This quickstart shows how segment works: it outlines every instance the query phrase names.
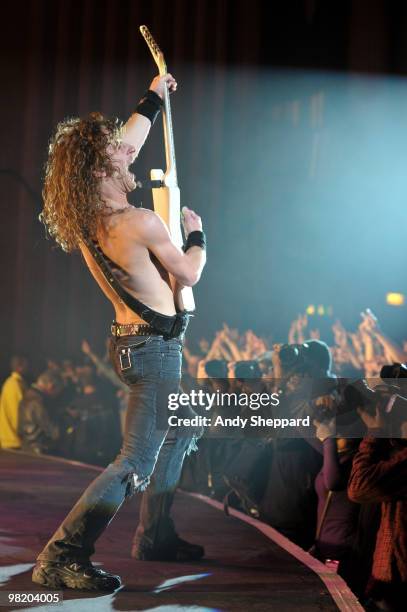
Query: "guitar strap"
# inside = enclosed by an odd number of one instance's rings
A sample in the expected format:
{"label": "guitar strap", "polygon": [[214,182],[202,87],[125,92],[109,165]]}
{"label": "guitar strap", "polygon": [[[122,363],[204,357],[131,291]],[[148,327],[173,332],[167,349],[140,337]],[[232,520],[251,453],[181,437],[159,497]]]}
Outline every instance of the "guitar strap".
{"label": "guitar strap", "polygon": [[140,301],[124,289],[116,277],[111,265],[109,264],[114,264],[103,252],[97,242],[94,241],[85,235],[83,240],[99,267],[104,277],[108,283],[127,307],[138,315],[156,331],[163,335],[164,339],[175,338],[182,338],[187,328],[189,322],[190,314],[185,311],[172,316],[165,315],[154,310]]}

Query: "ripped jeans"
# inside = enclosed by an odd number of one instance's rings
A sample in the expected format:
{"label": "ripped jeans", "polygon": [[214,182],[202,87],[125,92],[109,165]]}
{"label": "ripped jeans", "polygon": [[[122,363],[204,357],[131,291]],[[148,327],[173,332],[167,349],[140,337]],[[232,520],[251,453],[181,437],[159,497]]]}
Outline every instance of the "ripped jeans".
{"label": "ripped jeans", "polygon": [[[153,547],[174,538],[175,532],[169,513],[174,492],[180,476],[184,455],[196,449],[196,439],[202,434],[202,430],[168,428],[168,393],[178,393],[181,374],[181,342],[176,339],[164,340],[162,336],[126,336],[111,340],[110,355],[117,374],[130,388],[123,444],[120,452],[116,458],[88,487],[39,555],[38,560],[61,562],[74,561],[86,563],[94,552],[94,544],[115,515],[126,497],[137,491],[144,491],[139,524],[134,540],[135,545]],[[193,416],[193,411],[188,406],[188,416]]]}

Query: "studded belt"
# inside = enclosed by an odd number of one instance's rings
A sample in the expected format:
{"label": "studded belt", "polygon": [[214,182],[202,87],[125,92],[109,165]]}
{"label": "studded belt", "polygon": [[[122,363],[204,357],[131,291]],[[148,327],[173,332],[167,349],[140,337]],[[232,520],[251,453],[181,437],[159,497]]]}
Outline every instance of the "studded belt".
{"label": "studded belt", "polygon": [[111,326],[111,332],[113,336],[118,337],[134,335],[137,336],[162,335],[159,331],[155,330],[154,328],[147,324],[129,323],[131,324],[122,324],[114,322]]}

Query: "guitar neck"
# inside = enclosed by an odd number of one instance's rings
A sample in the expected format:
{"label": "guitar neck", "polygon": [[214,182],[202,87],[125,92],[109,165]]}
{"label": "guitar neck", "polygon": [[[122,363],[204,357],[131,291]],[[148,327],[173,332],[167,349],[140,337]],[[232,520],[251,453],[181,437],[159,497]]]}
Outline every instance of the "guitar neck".
{"label": "guitar neck", "polygon": [[170,99],[168,88],[166,88],[164,93],[163,106],[163,122],[165,146],[166,163],[165,184],[168,186],[178,186],[177,178],[177,174],[175,152],[174,137],[173,132]]}
{"label": "guitar neck", "polygon": [[[164,92],[163,107],[163,120],[165,144],[166,164],[167,167],[164,179],[165,185],[169,187],[178,187],[175,155],[174,138],[173,133],[171,112],[170,99],[168,88],[166,87]],[[142,24],[140,31],[148,46],[156,63],[159,70],[159,74],[163,76],[167,74],[167,66],[162,52],[147,27]]]}
{"label": "guitar neck", "polygon": [[[162,170],[151,170],[151,179],[163,181],[164,185],[160,187],[152,189],[154,205],[154,209],[167,225],[175,243],[181,246],[183,242],[180,220],[180,196],[177,179],[175,152],[169,91],[165,86],[163,102],[163,120],[166,162],[166,172],[163,176]],[[171,285],[173,289],[175,302],[181,310],[193,311],[195,307],[192,289],[191,287],[180,287],[175,278],[170,275]],[[142,25],[140,31],[150,50],[159,70],[159,74],[163,76],[167,74],[167,68],[163,54],[146,26]]]}

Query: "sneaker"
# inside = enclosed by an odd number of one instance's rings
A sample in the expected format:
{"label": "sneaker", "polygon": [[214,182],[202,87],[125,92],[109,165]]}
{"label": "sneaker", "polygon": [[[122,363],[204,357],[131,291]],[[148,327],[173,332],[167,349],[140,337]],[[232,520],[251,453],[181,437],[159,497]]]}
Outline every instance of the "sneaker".
{"label": "sneaker", "polygon": [[117,589],[121,586],[121,580],[119,576],[108,573],[100,569],[94,567],[91,563],[83,564],[74,562],[62,563],[54,563],[45,561],[41,561],[36,564],[33,571],[32,578],[33,582],[50,588],[59,589],[65,587],[75,589],[97,591],[113,591]]}
{"label": "sneaker", "polygon": [[144,561],[173,561],[180,562],[195,561],[200,559],[204,556],[205,552],[204,548],[199,545],[190,543],[177,536],[175,542],[168,546],[155,549],[148,548],[144,548],[134,545],[132,549],[131,555],[134,559]]}

